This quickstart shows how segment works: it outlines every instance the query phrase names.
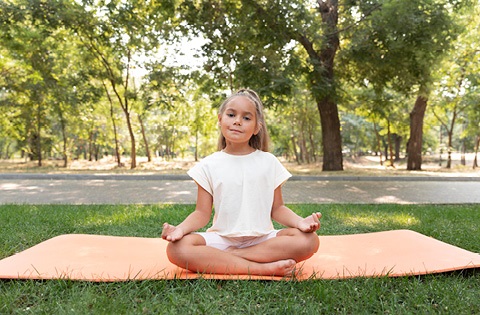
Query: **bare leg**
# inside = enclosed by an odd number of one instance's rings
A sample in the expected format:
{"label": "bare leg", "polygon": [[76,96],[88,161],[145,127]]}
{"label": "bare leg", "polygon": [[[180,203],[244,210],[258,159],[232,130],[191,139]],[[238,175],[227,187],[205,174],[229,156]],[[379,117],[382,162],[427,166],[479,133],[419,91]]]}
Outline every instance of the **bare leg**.
{"label": "bare leg", "polygon": [[286,259],[293,259],[298,262],[308,259],[319,249],[319,239],[317,233],[305,233],[295,228],[288,228],[278,232],[277,237],[268,240],[259,244],[249,247],[239,249],[237,248],[228,249],[230,253],[248,260],[262,263]]}
{"label": "bare leg", "polygon": [[267,262],[257,262],[246,259],[228,252],[219,250],[205,245],[205,241],[202,236],[194,234],[185,235],[181,240],[169,244],[167,248],[167,254],[170,261],[175,264],[185,269],[195,272],[213,274],[240,274],[251,275],[280,276],[291,275],[295,269],[296,261],[292,259],[287,259],[271,260]]}

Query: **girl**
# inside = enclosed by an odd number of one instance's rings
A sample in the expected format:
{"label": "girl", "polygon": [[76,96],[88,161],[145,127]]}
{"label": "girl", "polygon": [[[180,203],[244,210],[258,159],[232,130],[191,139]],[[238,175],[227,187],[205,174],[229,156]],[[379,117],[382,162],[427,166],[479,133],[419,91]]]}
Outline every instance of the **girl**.
{"label": "girl", "polygon": [[[194,272],[218,274],[242,274],[272,276],[283,276],[293,273],[296,263],[311,257],[319,248],[319,239],[315,231],[320,228],[320,213],[314,213],[306,218],[302,218],[284,205],[280,186],[292,175],[280,163],[277,158],[268,152],[268,135],[263,112],[263,105],[256,93],[252,90],[242,89],[225,100],[219,109],[218,120],[221,132],[219,140],[219,151],[205,158],[187,172],[198,185],[196,208],[180,225],[174,226],[167,223],[163,225],[162,238],[168,241],[167,254],[170,261],[179,266]],[[213,226],[203,233],[192,233],[208,224],[214,207]],[[273,228],[272,219],[281,224],[290,227],[278,231]]]}

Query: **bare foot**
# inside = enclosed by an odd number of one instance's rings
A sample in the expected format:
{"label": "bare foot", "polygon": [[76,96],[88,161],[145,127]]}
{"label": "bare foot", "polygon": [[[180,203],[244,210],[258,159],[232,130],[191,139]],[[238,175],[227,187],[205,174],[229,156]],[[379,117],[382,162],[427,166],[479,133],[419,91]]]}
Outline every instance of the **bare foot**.
{"label": "bare foot", "polygon": [[269,263],[266,263],[262,264],[266,269],[265,275],[280,276],[291,276],[293,275],[295,271],[296,261],[292,259],[285,259],[287,260],[282,260]]}
{"label": "bare foot", "polygon": [[[252,272],[256,273],[260,275],[275,276],[292,276],[296,270],[295,269],[297,262],[293,259],[286,259],[282,260],[264,263],[254,262],[251,263],[258,264],[259,270],[252,269]],[[233,255],[243,258],[241,254],[241,249],[234,247],[228,247],[225,251]]]}

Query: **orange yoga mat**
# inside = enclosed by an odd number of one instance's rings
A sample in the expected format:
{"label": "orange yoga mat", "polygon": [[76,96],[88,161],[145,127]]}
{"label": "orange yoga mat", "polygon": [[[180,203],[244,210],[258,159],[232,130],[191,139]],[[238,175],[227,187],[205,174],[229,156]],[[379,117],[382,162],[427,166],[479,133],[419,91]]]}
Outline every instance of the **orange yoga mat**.
{"label": "orange yoga mat", "polygon": [[[196,274],[177,267],[169,262],[165,253],[167,242],[159,238],[120,237],[112,236],[70,234],[55,237],[0,261],[0,279],[64,279],[94,281],[114,281],[160,279],[191,279],[199,277],[221,279],[254,279],[275,280],[286,279],[279,277],[264,277],[244,275],[218,275]],[[480,255],[409,230],[395,230],[390,231],[362,234],[330,236],[320,236],[320,249],[313,257],[296,265],[299,271],[295,278],[299,280],[314,279],[335,279],[359,277],[400,276],[431,274],[480,267]]]}

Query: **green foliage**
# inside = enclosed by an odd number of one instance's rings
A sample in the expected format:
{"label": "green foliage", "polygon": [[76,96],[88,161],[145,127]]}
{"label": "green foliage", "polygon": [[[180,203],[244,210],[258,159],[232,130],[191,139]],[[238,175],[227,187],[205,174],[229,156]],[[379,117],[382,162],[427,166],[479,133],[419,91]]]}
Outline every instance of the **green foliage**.
{"label": "green foliage", "polygon": [[448,3],[444,1],[431,0],[409,1],[387,1],[379,3],[379,7],[373,11],[368,7],[359,6],[360,14],[371,13],[369,19],[351,32],[351,39],[346,54],[346,61],[355,62],[360,80],[366,79],[374,85],[375,89],[380,90],[388,83],[392,83],[394,89],[406,93],[416,86],[429,86],[431,82],[431,72],[440,59],[448,50],[452,41],[457,36],[459,29],[448,9]]}
{"label": "green foliage", "polygon": [[[407,169],[421,169],[421,156],[424,145],[423,138],[424,113],[434,80],[434,74],[449,51],[454,40],[463,31],[461,23],[455,19],[456,3],[440,0],[432,0],[412,1],[380,1],[374,4],[360,5],[352,13],[352,17],[357,17],[358,26],[347,31],[351,34],[347,43],[348,47],[343,54],[344,62],[352,63],[357,72],[346,77],[359,85],[373,90],[378,99],[388,99],[392,91],[401,95],[412,96],[412,92],[417,95],[417,100],[410,114],[410,142],[411,146],[407,146],[408,162]],[[390,120],[386,116],[387,120],[390,134]],[[387,107],[381,105],[376,108]]]}
{"label": "green foliage", "polygon": [[[272,105],[277,102],[283,102],[281,96],[287,94],[292,89],[293,79],[287,70],[291,70],[289,65],[290,51],[287,47],[291,39],[282,35],[285,21],[282,17],[291,13],[288,9],[272,2],[265,4],[268,9],[256,4],[246,3],[239,1],[206,2],[184,1],[181,7],[182,16],[192,28],[208,40],[202,47],[203,55],[207,58],[205,69],[212,74],[216,89],[233,91],[243,87],[248,87],[254,89],[264,96],[266,105]],[[279,19],[276,29],[270,28],[271,19]]]}
{"label": "green foliage", "polygon": [[308,91],[295,89],[295,92],[286,104],[273,109],[267,109],[266,113],[270,136],[274,144],[274,154],[285,157],[288,160],[293,160],[299,164],[306,163],[313,163],[318,161],[321,154],[321,132],[320,128],[318,110]]}
{"label": "green foliage", "polygon": [[[468,146],[468,150],[472,150],[476,139],[479,134],[479,122],[478,118],[479,106],[479,81],[480,77],[479,72],[480,51],[477,49],[476,40],[480,36],[478,8],[472,12],[462,12],[458,14],[458,18],[466,29],[456,40],[450,53],[451,58],[446,59],[436,74],[438,78],[433,99],[433,112],[442,129],[446,132],[445,142],[441,144],[449,151],[454,150],[460,150],[462,144]],[[471,141],[466,141],[469,137]]]}
{"label": "green foliage", "polygon": [[[1,2],[0,10],[0,159],[27,155],[30,159],[63,158],[66,162],[75,157],[100,158],[102,153],[115,155],[115,137],[120,141],[119,153],[145,155],[147,146],[158,152],[170,152],[167,156],[204,156],[214,150],[217,134],[215,109],[230,91],[244,86],[258,90],[269,110],[269,125],[276,152],[301,163],[318,161],[324,152],[321,146],[335,138],[322,123],[335,121],[339,113],[343,146],[355,151],[373,151],[378,145],[372,130],[374,124],[383,143],[389,132],[402,137],[401,151],[406,150],[409,110],[420,88],[432,91],[426,116],[423,147],[436,149],[440,120],[452,122],[455,111],[458,128],[452,128],[452,145],[438,144],[458,149],[463,145],[473,151],[478,133],[478,53],[475,42],[478,37],[478,3],[470,1],[437,0],[405,1],[339,1],[338,29],[330,31],[322,18],[320,2],[231,0],[227,1],[157,1],[147,5],[137,1],[60,1],[20,0]],[[184,44],[186,36],[200,36],[203,44],[199,53],[203,67],[175,64],[160,56],[165,46],[179,42]],[[320,54],[329,52],[325,42],[338,34],[341,49],[335,58],[334,79],[328,78]],[[318,95],[333,101],[335,106],[326,111],[329,118],[320,120]],[[141,134],[142,126],[146,133],[145,142]]]}

